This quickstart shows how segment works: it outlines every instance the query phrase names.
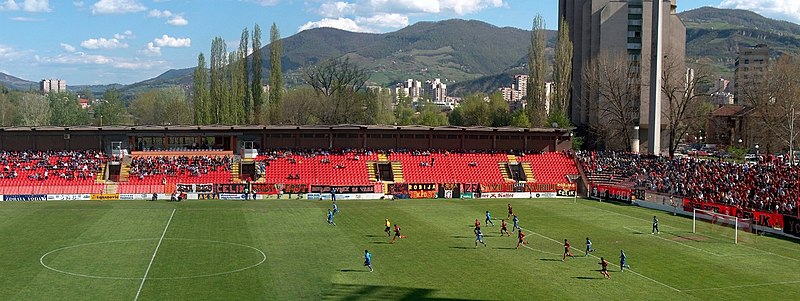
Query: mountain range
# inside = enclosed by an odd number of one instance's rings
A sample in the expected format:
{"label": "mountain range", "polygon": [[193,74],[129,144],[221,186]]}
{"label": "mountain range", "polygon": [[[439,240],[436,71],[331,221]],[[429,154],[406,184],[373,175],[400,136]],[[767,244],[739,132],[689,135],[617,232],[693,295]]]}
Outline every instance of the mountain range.
{"label": "mountain range", "polygon": [[[289,86],[302,84],[302,68],[333,58],[345,57],[371,71],[371,84],[386,86],[411,78],[422,80],[438,78],[449,85],[449,95],[460,95],[479,91],[488,92],[504,85],[509,85],[513,74],[524,73],[528,46],[530,42],[530,31],[507,27],[499,27],[479,21],[454,19],[436,22],[420,22],[394,32],[381,34],[358,33],[329,28],[320,28],[303,31],[282,40],[284,54],[282,61],[285,83]],[[707,62],[711,64],[718,76],[730,77],[735,59],[738,45],[768,44],[775,56],[796,51],[800,46],[800,25],[789,22],[770,19],[749,11],[705,7],[679,13],[687,28],[687,63]],[[71,90],[89,89],[97,94],[113,86],[129,97],[139,92],[155,88],[178,85],[188,87],[192,81],[193,66],[185,69],[170,70],[154,78],[128,85],[70,86]],[[0,84],[12,89],[26,90],[38,84],[0,73]],[[269,78],[268,44],[263,51],[263,76]],[[548,30],[548,52],[551,56],[556,32]]]}

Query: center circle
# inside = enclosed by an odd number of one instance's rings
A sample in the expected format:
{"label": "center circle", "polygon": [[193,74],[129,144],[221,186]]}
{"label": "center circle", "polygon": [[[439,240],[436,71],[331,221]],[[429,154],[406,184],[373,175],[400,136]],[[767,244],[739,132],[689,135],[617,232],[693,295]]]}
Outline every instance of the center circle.
{"label": "center circle", "polygon": [[[266,254],[257,248],[247,245],[229,242],[198,239],[164,238],[156,255],[155,264],[151,267],[147,280],[171,280],[210,277],[236,273],[259,266],[266,261]],[[142,280],[145,269],[152,256],[159,238],[116,240],[73,245],[52,250],[40,256],[39,262],[42,266],[53,271],[73,276],[98,279],[127,280]],[[161,257],[162,264],[158,264]]]}

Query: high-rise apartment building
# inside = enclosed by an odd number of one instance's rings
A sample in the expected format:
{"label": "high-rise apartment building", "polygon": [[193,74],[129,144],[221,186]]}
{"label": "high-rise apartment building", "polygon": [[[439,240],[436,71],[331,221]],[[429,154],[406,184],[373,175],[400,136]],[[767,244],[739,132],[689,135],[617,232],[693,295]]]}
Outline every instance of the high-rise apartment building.
{"label": "high-rise apartment building", "polygon": [[445,102],[447,95],[447,85],[441,82],[440,78],[437,78],[432,81],[426,81],[426,83],[429,87],[428,92],[428,96],[431,101],[436,102]]}
{"label": "high-rise apartment building", "polygon": [[[590,108],[590,102],[599,98],[597,94],[587,90],[583,81],[584,77],[585,67],[602,56],[625,54],[628,63],[632,64],[638,68],[641,96],[637,117],[640,130],[641,143],[646,145],[646,133],[649,128],[650,80],[650,66],[652,38],[653,0],[559,0],[559,16],[565,19],[569,27],[570,37],[574,45],[573,60],[573,82],[569,113],[572,123],[579,126],[588,126],[605,123],[600,110]],[[677,14],[677,0],[662,0],[662,27],[661,36],[663,55],[673,61],[683,62],[685,57],[686,29]],[[666,104],[662,102],[662,111]],[[668,121],[662,120],[662,125]],[[651,87],[657,89],[661,87]]]}
{"label": "high-rise apartment building", "polygon": [[58,93],[67,92],[67,86],[65,80],[57,79],[46,79],[40,81],[40,93],[45,94],[52,93]]}
{"label": "high-rise apartment building", "polygon": [[763,80],[769,61],[769,47],[763,43],[752,47],[748,46],[739,46],[738,56],[735,63],[733,88],[734,92],[734,102],[737,104],[743,104],[748,101],[742,97],[744,87],[749,84]]}
{"label": "high-rise apartment building", "polygon": [[418,101],[423,95],[424,90],[421,82],[413,79],[409,79],[403,82],[396,84],[393,91],[396,102],[401,97],[407,97],[413,101]]}

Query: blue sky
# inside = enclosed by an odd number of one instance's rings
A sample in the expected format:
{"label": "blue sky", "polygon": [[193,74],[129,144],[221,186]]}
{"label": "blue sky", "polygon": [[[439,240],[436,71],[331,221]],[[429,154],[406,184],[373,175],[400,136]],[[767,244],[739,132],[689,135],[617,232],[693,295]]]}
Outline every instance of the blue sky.
{"label": "blue sky", "polygon": [[[102,84],[117,83],[128,84],[154,77],[168,70],[195,66],[198,52],[208,54],[212,37],[222,36],[231,48],[237,47],[242,29],[258,23],[263,30],[262,43],[268,44],[270,26],[275,21],[284,38],[301,30],[316,27],[335,27],[353,31],[374,32],[390,32],[420,21],[433,21],[453,18],[474,19],[496,25],[530,29],[533,17],[538,13],[545,16],[548,28],[556,28],[557,0],[58,0],[0,0],[0,72],[35,81],[45,78],[59,78],[67,80],[68,84]],[[706,6],[749,9],[774,18],[800,22],[800,0],[677,0],[681,11]]]}

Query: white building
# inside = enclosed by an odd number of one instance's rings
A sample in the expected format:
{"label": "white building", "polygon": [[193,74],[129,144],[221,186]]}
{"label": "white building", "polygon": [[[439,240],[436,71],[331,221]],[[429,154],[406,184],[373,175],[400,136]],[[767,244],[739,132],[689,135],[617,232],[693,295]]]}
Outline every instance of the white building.
{"label": "white building", "polygon": [[395,101],[398,101],[400,97],[404,96],[410,98],[413,103],[419,100],[419,98],[423,96],[424,89],[422,88],[422,84],[420,81],[409,79],[404,82],[396,84],[393,91],[395,99]]}
{"label": "white building", "polygon": [[40,81],[40,91],[42,94],[55,93],[63,93],[67,92],[67,85],[65,80],[57,79],[45,79]]}
{"label": "white building", "polygon": [[447,95],[447,85],[441,82],[439,78],[437,78],[432,81],[426,81],[429,87],[428,92],[428,96],[431,101],[436,102],[445,102]]}

